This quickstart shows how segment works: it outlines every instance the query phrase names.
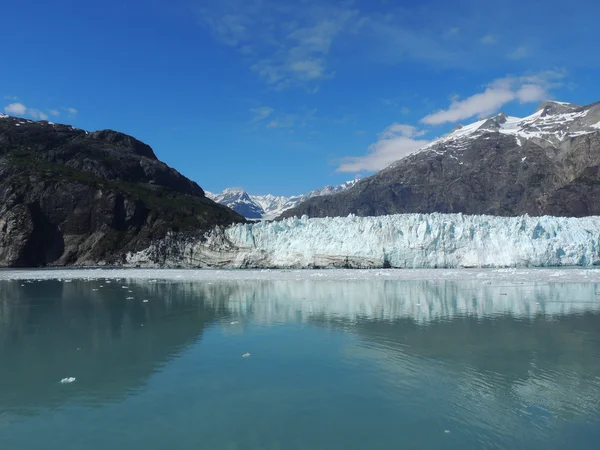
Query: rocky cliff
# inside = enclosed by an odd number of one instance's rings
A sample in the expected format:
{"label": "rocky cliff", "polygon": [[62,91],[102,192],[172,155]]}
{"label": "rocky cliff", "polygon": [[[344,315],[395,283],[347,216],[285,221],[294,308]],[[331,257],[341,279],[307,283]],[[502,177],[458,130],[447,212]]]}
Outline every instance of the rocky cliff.
{"label": "rocky cliff", "polygon": [[245,220],[235,212],[206,198],[202,189],[196,184],[157,159],[151,147],[128,135],[108,130],[91,133],[68,126],[27,120],[0,115],[0,267],[72,265],[121,264],[127,252],[142,250],[171,231],[199,236],[215,225],[225,225]]}
{"label": "rocky cliff", "polygon": [[537,215],[576,216],[600,215],[600,102],[583,107],[562,102],[546,102],[532,115],[522,119],[502,114],[461,127],[370,177],[360,181],[350,189],[334,195],[310,199],[297,207],[283,213],[282,217],[303,216],[318,217],[355,215],[370,216],[403,213],[455,213],[515,216],[523,214]]}

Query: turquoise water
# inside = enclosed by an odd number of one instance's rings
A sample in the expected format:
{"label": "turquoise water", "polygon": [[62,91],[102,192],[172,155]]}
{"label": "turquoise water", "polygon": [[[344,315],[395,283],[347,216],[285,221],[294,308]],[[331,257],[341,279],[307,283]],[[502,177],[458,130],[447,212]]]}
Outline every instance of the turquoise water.
{"label": "turquoise water", "polygon": [[[103,280],[0,281],[0,449],[366,449],[597,449],[600,441],[600,295],[600,286],[592,283],[565,284],[458,281],[312,281],[214,282]],[[71,376],[73,383],[60,383]]]}

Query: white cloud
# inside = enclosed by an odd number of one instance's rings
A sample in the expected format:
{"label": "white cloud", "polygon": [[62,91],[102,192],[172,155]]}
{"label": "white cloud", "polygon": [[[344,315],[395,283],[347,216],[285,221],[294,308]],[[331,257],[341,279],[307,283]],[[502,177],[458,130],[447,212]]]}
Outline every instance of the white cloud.
{"label": "white cloud", "polygon": [[409,138],[422,136],[426,134],[427,132],[423,130],[418,130],[415,126],[404,124],[394,123],[386,128],[380,135],[380,138],[388,139],[393,138],[399,135],[405,137]]}
{"label": "white cloud", "polygon": [[25,115],[27,111],[27,107],[21,103],[11,103],[4,108],[4,111],[8,114],[13,114],[21,116]]}
{"label": "white cloud", "polygon": [[359,157],[351,157],[343,158],[337,170],[339,172],[343,172],[348,173],[366,171],[370,172],[380,170],[390,165],[390,164],[427,145],[430,141],[422,139],[414,139],[427,133],[414,127],[410,125],[395,123],[386,128],[379,136],[379,140],[370,146],[367,155]]}
{"label": "white cloud", "polygon": [[[47,113],[38,109],[27,107],[24,104],[17,102],[8,105],[3,109],[7,114],[11,114],[21,116],[27,116],[33,119],[38,120],[43,120],[47,121],[50,115],[55,116],[59,116],[61,112],[56,109],[52,109]],[[77,110],[73,108],[64,108],[68,113],[70,118],[74,118],[77,114]]]}
{"label": "white cloud", "polygon": [[539,102],[548,99],[548,94],[545,89],[541,86],[533,84],[523,84],[516,93],[518,100],[522,103],[526,103]]}
{"label": "white cloud", "polygon": [[487,45],[493,45],[497,43],[497,42],[496,38],[492,35],[490,34],[486,34],[488,35],[483,36],[480,40],[481,43]]}
{"label": "white cloud", "polygon": [[421,122],[428,125],[437,125],[450,122],[456,122],[476,116],[482,117],[492,114],[507,103],[517,100],[522,103],[540,102],[550,97],[548,90],[561,84],[559,80],[564,77],[564,72],[547,71],[536,74],[518,77],[508,77],[491,82],[482,93],[475,94],[463,100],[454,99],[448,109],[435,112],[424,117]]}
{"label": "white cloud", "polygon": [[431,114],[424,117],[420,122],[430,125],[435,125],[450,122],[455,122],[472,117],[476,115],[481,116],[489,115],[505,104],[515,99],[516,94],[508,88],[504,87],[489,87],[482,93],[476,94],[461,101],[455,100],[448,109]]}

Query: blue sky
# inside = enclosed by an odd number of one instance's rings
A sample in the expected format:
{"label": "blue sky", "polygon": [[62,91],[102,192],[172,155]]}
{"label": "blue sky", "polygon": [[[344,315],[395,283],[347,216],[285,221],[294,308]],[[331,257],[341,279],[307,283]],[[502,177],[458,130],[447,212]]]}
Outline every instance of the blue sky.
{"label": "blue sky", "polygon": [[600,100],[600,63],[597,33],[600,2],[528,1],[363,1],[183,0],[23,1],[3,3],[0,84],[1,111],[32,118],[46,118],[90,130],[110,128],[129,133],[151,145],[160,158],[211,192],[238,185],[252,193],[290,195],[372,173],[459,124],[501,111],[518,116],[529,115],[546,97],[585,105]]}

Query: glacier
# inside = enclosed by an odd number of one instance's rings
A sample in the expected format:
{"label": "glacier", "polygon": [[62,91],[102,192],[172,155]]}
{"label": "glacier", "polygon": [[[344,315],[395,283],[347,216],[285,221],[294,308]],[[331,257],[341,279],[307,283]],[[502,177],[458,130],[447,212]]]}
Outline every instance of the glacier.
{"label": "glacier", "polygon": [[372,217],[309,218],[305,216],[278,221],[236,225],[212,230],[201,239],[189,238],[176,234],[171,234],[142,251],[127,255],[126,265],[144,267],[270,268],[289,269],[314,268],[483,268],[506,267],[594,266],[600,264],[600,217],[568,218],[544,216],[540,217],[521,216],[516,217],[478,216],[433,213],[429,214],[406,214]]}

